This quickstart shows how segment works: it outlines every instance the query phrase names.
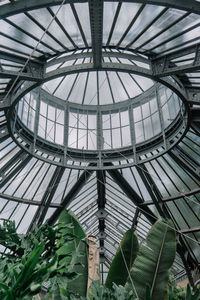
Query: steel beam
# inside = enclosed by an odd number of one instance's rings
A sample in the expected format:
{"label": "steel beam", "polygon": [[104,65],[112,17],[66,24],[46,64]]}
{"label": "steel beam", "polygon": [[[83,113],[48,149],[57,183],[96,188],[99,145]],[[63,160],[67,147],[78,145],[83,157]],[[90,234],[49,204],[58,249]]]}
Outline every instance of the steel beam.
{"label": "steel beam", "polygon": [[200,175],[200,164],[196,161],[189,155],[182,150],[179,146],[177,146],[170,151],[169,150],[169,155],[181,166],[190,173],[199,181]]}
{"label": "steel beam", "polygon": [[[1,188],[11,179],[27,165],[32,158],[32,156],[26,153],[25,154],[23,150],[22,152],[23,152],[21,156],[18,155],[18,157],[15,156],[16,162],[19,161],[17,162],[21,161],[10,173],[5,175],[4,173],[9,167],[10,166],[6,165],[6,169],[4,166],[1,170],[2,174],[1,172],[2,180],[0,182],[0,188]],[[7,163],[11,164],[11,161]]]}
{"label": "steel beam", "polygon": [[187,86],[186,88],[186,92],[188,96],[189,101],[191,105],[200,105],[200,89],[199,87],[195,87],[191,86],[192,87]]}
{"label": "steel beam", "polygon": [[[180,200],[180,198],[183,198],[191,196],[195,194],[200,193],[200,188],[198,188],[187,192],[177,193],[176,196],[172,196],[167,198],[162,198],[162,202],[169,202],[177,200]],[[155,203],[152,201],[145,201],[143,205],[144,206],[152,205]]]}
{"label": "steel beam", "polygon": [[[98,196],[97,200],[98,208],[97,216],[99,221],[99,227],[98,225],[99,231],[99,244],[101,248],[104,248],[104,241],[105,239],[104,230],[106,226],[105,224],[106,222],[106,218],[105,205],[106,201],[105,192],[105,182],[106,184],[105,177],[105,171],[96,171],[97,181],[97,190]],[[102,252],[102,256],[103,254],[105,252]]]}
{"label": "steel beam", "polygon": [[[92,52],[84,52],[82,53],[77,53],[56,58],[49,61],[46,65],[47,68],[53,65],[54,65],[68,61],[72,61],[84,58],[90,58],[94,55],[93,54]],[[137,61],[142,62],[148,64],[150,64],[151,61],[143,57],[134,55],[135,54],[130,54],[119,52],[104,52],[103,50],[102,55],[103,58],[108,57],[120,58],[125,59],[132,61]]]}
{"label": "steel beam", "polygon": [[0,70],[0,77],[3,78],[9,78],[13,79],[18,78],[20,80],[36,81],[40,81],[42,78],[42,76],[36,72],[32,73],[27,73],[23,71],[23,72],[10,71],[4,70]]}
{"label": "steel beam", "polygon": [[[42,0],[38,1],[32,0],[21,0],[10,4],[6,4],[1,6],[0,14],[0,18],[4,18],[26,11],[43,8],[43,7],[50,6],[61,5],[63,1],[61,0]],[[133,3],[150,4],[154,5],[158,5],[170,8],[174,8],[182,10],[191,12],[192,13],[200,14],[200,5],[197,1],[191,0],[190,1],[186,0],[175,0],[177,1],[171,0],[126,0],[123,2]],[[86,0],[67,0],[67,3],[74,3],[87,2]],[[110,2],[115,1],[113,0],[107,0],[104,2]],[[121,0],[115,0],[116,3],[117,2],[121,2]]]}
{"label": "steel beam", "polygon": [[[13,54],[8,52],[0,51],[0,59],[1,59],[12,62],[19,64],[21,64],[23,66],[26,62],[28,58],[25,58],[21,56],[16,55],[18,54]],[[30,62],[35,66],[41,67],[42,64],[43,66],[43,62],[38,60],[35,60],[31,59]]]}
{"label": "steel beam", "polygon": [[147,207],[143,207],[142,205],[144,202],[143,200],[135,191],[121,174],[117,169],[108,169],[107,171],[109,174],[119,186],[122,190],[133,203],[135,205],[140,209],[141,213],[145,215],[145,216],[152,224],[155,222],[156,218],[151,210]]}
{"label": "steel beam", "polygon": [[[159,55],[152,58],[152,65],[153,75],[157,77],[163,77],[171,75],[175,75],[183,73],[192,72],[199,70],[200,66],[200,47],[198,43],[197,45],[193,45],[171,53],[164,55]],[[187,64],[183,64],[182,66],[176,66],[176,63],[171,61],[180,58],[193,53],[194,57],[192,62]]]}
{"label": "steel beam", "polygon": [[[2,193],[0,193],[0,198],[4,198],[3,199],[15,202],[24,204],[29,205],[40,206],[41,204],[41,202],[40,201],[36,201],[27,199],[21,198],[14,196]],[[51,203],[50,202],[49,207],[53,208],[57,208],[61,205],[56,203]]]}
{"label": "steel beam", "polygon": [[103,30],[103,0],[99,0],[93,1],[95,0],[89,0],[89,5],[90,23],[91,29],[92,43],[93,63],[95,68],[99,68],[101,66],[102,56],[102,50]]}
{"label": "steel beam", "polygon": [[136,166],[136,168],[150,195],[153,201],[153,203],[158,211],[161,217],[165,218],[169,218],[170,217],[168,212],[164,204],[163,202],[162,204],[162,197],[153,179],[148,171],[145,166],[146,165],[142,165],[140,166]]}
{"label": "steel beam", "polygon": [[57,167],[54,172],[43,196],[41,200],[40,205],[37,210],[31,223],[29,227],[28,231],[31,231],[36,225],[40,225],[42,224],[44,220],[49,207],[53,197],[55,193],[59,183],[61,179],[65,169],[62,167]]}
{"label": "steel beam", "polygon": [[100,171],[100,170],[96,172],[97,178],[97,189],[98,197],[97,202],[99,210],[100,209],[104,209],[105,207],[106,200],[105,193],[105,182],[106,184],[105,177],[105,171]]}
{"label": "steel beam", "polygon": [[[103,62],[101,68],[99,68],[100,70],[109,71],[116,71],[136,74],[139,75],[155,80],[165,85],[175,92],[185,103],[186,104],[188,104],[187,95],[184,89],[179,88],[173,81],[168,78],[160,78],[153,75],[152,71],[146,68],[137,66],[138,65],[119,63]],[[33,84],[34,83],[28,83],[28,91],[43,83],[56,78],[66,75],[82,72],[87,72],[91,70],[96,70],[95,69],[92,63],[87,63],[83,64],[79,64],[65,67],[49,72],[45,74],[43,80],[37,82]],[[22,96],[23,95],[27,93],[26,86],[26,84],[23,89],[19,90],[19,92],[13,97],[12,102],[13,103],[18,101]]]}
{"label": "steel beam", "polygon": [[7,125],[4,125],[0,127],[0,140],[1,142],[8,138],[9,134],[8,130]]}
{"label": "steel beam", "polygon": [[0,95],[0,111],[3,110],[8,109],[10,107],[11,103],[11,97],[10,93],[7,97],[5,93],[4,93]]}
{"label": "steel beam", "polygon": [[83,172],[77,181],[64,198],[60,205],[60,207],[56,209],[56,210],[49,219],[48,222],[48,224],[52,225],[53,224],[56,222],[60,214],[71,202],[79,192],[91,176],[93,172],[93,170],[84,170]]}
{"label": "steel beam", "polygon": [[184,234],[191,233],[200,232],[200,226],[196,227],[195,227],[184,229],[179,230],[179,233]]}
{"label": "steel beam", "polygon": [[156,62],[159,63],[163,61],[163,59],[166,59],[170,61],[175,59],[182,58],[187,55],[194,53],[196,53],[197,49],[197,48],[199,44],[196,44],[186,47],[180,49],[165,55],[154,54],[154,56],[152,56],[152,62]]}
{"label": "steel beam", "polygon": [[185,64],[181,66],[174,66],[174,62],[172,67],[171,65],[170,67],[170,61],[167,60],[167,58],[162,61],[163,62],[158,63],[154,61],[152,65],[153,67],[153,75],[160,78],[168,76],[177,75],[183,73],[193,72],[199,70],[200,68],[200,61],[197,61],[193,63],[189,64]]}

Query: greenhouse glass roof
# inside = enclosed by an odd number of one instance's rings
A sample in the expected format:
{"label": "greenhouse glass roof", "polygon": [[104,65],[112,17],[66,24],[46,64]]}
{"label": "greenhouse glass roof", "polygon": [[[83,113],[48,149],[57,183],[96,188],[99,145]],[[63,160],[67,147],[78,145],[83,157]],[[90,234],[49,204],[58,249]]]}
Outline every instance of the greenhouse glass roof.
{"label": "greenhouse glass roof", "polygon": [[23,233],[33,229],[35,225],[44,223],[48,218],[50,224],[56,222],[61,211],[66,208],[72,210],[79,219],[87,233],[96,236],[100,251],[102,274],[106,274],[113,256],[124,232],[135,225],[140,241],[143,241],[150,226],[160,217],[171,218],[178,233],[180,243],[173,269],[174,274],[179,275],[200,265],[200,51],[200,1],[172,0],[128,0],[124,1],[82,0],[1,0],[0,5],[0,208],[0,217],[15,220],[19,232]]}

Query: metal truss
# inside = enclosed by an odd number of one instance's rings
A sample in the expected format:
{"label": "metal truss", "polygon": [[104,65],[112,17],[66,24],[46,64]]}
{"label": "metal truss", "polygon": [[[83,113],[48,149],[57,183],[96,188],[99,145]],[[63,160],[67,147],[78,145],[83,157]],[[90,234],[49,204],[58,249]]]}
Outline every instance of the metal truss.
{"label": "metal truss", "polygon": [[[97,69],[97,67],[95,68],[93,63],[83,63],[81,64],[76,64],[58,69],[52,71],[44,74],[44,67],[43,66],[38,70],[31,68],[32,71],[28,73],[12,72],[1,71],[1,75],[2,73],[5,78],[10,78],[17,77],[22,80],[27,79],[29,83],[25,83],[23,88],[18,91],[11,99],[12,105],[16,104],[22,96],[32,89],[50,80],[55,79],[59,77],[68,75],[76,73],[92,71]],[[102,62],[100,67],[99,65],[98,70],[109,71],[115,71],[129,73],[138,75],[146,77],[161,83],[165,85],[171,89],[187,104],[191,104],[194,102],[194,98],[192,99],[188,99],[188,95],[191,95],[193,97],[191,93],[187,94],[187,91],[182,87],[180,87],[168,78],[163,78],[163,75],[159,76],[155,75],[154,66],[152,70],[147,68],[137,66],[129,62],[135,60],[135,56],[131,57],[131,55],[122,54],[118,53],[116,57],[121,58],[127,59],[127,63],[122,63]],[[81,54],[76,54],[76,59],[81,58],[87,57],[91,57],[92,53],[87,54],[83,54],[79,53]],[[115,53],[112,54],[102,53],[102,57],[115,57]],[[49,64],[51,65],[56,64],[56,60],[55,60]],[[61,62],[66,58],[62,58],[57,61]],[[34,83],[30,82],[32,81],[37,81]],[[144,61],[146,64],[146,59]]]}
{"label": "metal truss", "polygon": [[[200,69],[200,45],[198,44],[197,44],[171,53],[163,56],[159,56],[152,59],[152,65],[153,75],[159,78],[169,76],[180,74],[183,72],[185,73],[189,72],[193,72]],[[185,64],[181,66],[176,66],[172,61],[172,60],[184,57],[186,55],[194,53],[194,57],[192,62],[188,64]]]}
{"label": "metal truss", "polygon": [[[10,4],[6,4],[1,7],[0,18],[5,18],[12,15],[26,11],[37,9],[49,6],[61,5],[63,1],[61,0],[42,0],[38,2],[39,1],[31,0],[23,0],[15,2],[14,2]],[[195,13],[200,14],[200,6],[198,2],[193,0],[188,1],[186,0],[179,0],[173,1],[175,0],[127,0],[124,2],[135,3],[148,4],[164,6],[170,8],[174,8],[188,11],[192,13]],[[67,0],[67,3],[71,3],[72,4],[76,3],[87,2],[86,0]],[[104,2],[108,1],[110,0],[107,0]]]}
{"label": "metal truss", "polygon": [[91,176],[93,172],[94,171],[89,170],[85,170],[81,175],[77,181],[68,193],[64,198],[61,203],[59,209],[58,207],[49,219],[48,222],[50,225],[55,223],[59,216],[62,211],[63,210],[67,208],[67,207],[74,198],[79,192]]}

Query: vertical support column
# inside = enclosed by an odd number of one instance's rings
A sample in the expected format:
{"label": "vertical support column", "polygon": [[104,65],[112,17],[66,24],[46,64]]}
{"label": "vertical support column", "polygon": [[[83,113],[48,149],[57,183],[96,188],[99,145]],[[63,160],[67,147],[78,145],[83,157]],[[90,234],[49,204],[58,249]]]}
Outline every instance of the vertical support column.
{"label": "vertical support column", "polygon": [[131,141],[133,150],[133,155],[134,161],[136,164],[138,160],[136,150],[136,137],[135,133],[134,120],[133,111],[133,107],[130,105],[128,109],[129,116],[130,128]]}
{"label": "vertical support column", "polygon": [[168,148],[167,142],[166,139],[164,125],[164,121],[163,116],[162,109],[160,101],[160,97],[159,95],[158,88],[156,85],[155,90],[156,99],[158,108],[158,109],[160,121],[162,134],[163,137],[164,147],[166,151]]}
{"label": "vertical support column", "polygon": [[67,152],[68,142],[69,126],[69,107],[66,102],[64,110],[64,154],[63,161],[65,167],[67,163]]}
{"label": "vertical support column", "polygon": [[102,166],[102,159],[101,155],[103,147],[103,141],[102,124],[102,119],[101,112],[99,109],[97,112],[97,142],[98,158],[98,168],[101,168]]}

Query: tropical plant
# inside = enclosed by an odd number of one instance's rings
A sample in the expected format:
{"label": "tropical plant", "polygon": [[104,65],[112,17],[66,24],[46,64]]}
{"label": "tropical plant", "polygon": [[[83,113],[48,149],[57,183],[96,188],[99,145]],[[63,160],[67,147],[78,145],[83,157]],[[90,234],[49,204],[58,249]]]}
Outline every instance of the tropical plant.
{"label": "tropical plant", "polygon": [[105,283],[106,287],[111,288],[113,284],[120,285],[124,286],[127,280],[129,273],[130,270],[137,255],[139,247],[138,240],[136,235],[133,229],[129,229],[124,235],[120,244],[118,248],[115,256],[110,267],[108,275]]}
{"label": "tropical plant", "polygon": [[169,297],[168,295],[169,300],[183,300],[185,297],[185,289],[182,287],[177,286],[176,280],[175,279],[173,275],[170,275],[169,280],[169,288],[168,293]]}
{"label": "tropical plant", "polygon": [[173,229],[173,225],[168,221],[167,223],[162,220],[158,220],[152,227],[147,236],[145,243],[142,244],[140,248],[136,259],[130,272],[131,277],[129,277],[125,287],[129,290],[133,290],[134,296],[142,300],[146,298],[146,294],[145,286],[150,286],[150,294],[153,300],[165,299],[167,292],[167,286],[169,275],[169,270],[173,263],[175,257],[176,251],[176,237],[175,232]]}
{"label": "tropical plant", "polygon": [[69,212],[64,211],[60,217],[57,225],[53,226],[44,225],[35,229],[26,235],[17,235],[14,222],[4,220],[2,226],[0,226],[0,244],[5,247],[6,251],[2,252],[0,260],[0,300],[40,300],[39,295],[32,297],[41,290],[43,282],[48,282],[49,288],[44,300],[99,300],[103,299],[114,300],[159,300],[163,299],[174,300],[200,300],[200,293],[198,289],[194,294],[189,286],[185,292],[177,288],[174,280],[170,280],[169,287],[167,284],[169,276],[169,270],[174,260],[176,247],[175,232],[170,222],[161,220],[156,222],[152,227],[147,237],[138,250],[138,243],[136,235],[132,229],[127,231],[124,235],[111,266],[106,283],[103,287],[99,282],[93,281],[88,293],[87,289],[88,271],[88,243],[83,230],[77,219]]}
{"label": "tropical plant", "polygon": [[[50,295],[61,290],[67,289],[67,283],[78,275],[73,270],[69,270],[71,260],[73,256],[73,252],[77,244],[85,234],[84,233],[78,222],[70,213],[64,212],[61,216],[57,226],[50,226],[46,224],[38,228],[37,227],[31,232],[26,235],[18,235],[16,231],[14,222],[3,220],[3,224],[0,228],[0,244],[5,247],[6,251],[2,255],[0,261],[0,299],[12,300],[32,299],[32,296],[40,291],[42,287],[42,283],[45,281],[50,281]],[[64,246],[68,250],[65,255],[63,250]]]}

